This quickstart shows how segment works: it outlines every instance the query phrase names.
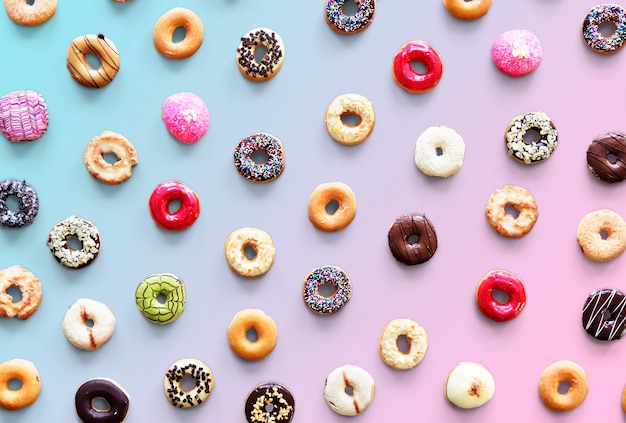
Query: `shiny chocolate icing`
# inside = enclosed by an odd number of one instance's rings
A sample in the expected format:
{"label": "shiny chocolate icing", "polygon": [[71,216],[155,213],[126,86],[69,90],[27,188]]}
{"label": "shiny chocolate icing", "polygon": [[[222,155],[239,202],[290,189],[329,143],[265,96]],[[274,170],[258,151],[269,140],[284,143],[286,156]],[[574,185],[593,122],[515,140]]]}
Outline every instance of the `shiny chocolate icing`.
{"label": "shiny chocolate icing", "polygon": [[257,386],[249,395],[246,401],[245,410],[248,422],[253,423],[278,422],[291,422],[294,414],[295,401],[289,390],[280,384],[273,382],[266,382]]}
{"label": "shiny chocolate icing", "polygon": [[[129,398],[125,391],[115,382],[107,378],[94,378],[86,381],[79,387],[75,395],[75,400],[76,410],[79,417],[83,422],[88,423],[96,422],[101,423],[121,423],[125,418],[128,412],[129,406]],[[101,398],[105,400],[109,406],[107,410],[100,410],[95,408],[93,402],[94,398]]]}
{"label": "shiny chocolate icing", "polygon": [[582,313],[582,323],[585,330],[588,334],[599,340],[608,341],[621,338],[626,329],[626,296],[620,291],[613,289],[602,289],[591,293],[585,303]]}
{"label": "shiny chocolate icing", "polygon": [[[589,169],[595,176],[604,181],[610,183],[622,182],[626,178],[626,135],[614,132],[601,135],[594,139],[588,148],[587,153],[587,164]],[[610,155],[614,156],[614,160],[611,160]]]}
{"label": "shiny chocolate icing", "polygon": [[[427,218],[423,215],[414,213],[410,213],[399,216],[394,222],[389,230],[388,237],[389,246],[394,257],[399,261],[408,265],[416,265],[427,261],[435,254],[437,247],[437,236],[434,228]],[[417,236],[417,240],[412,240],[413,236]]]}

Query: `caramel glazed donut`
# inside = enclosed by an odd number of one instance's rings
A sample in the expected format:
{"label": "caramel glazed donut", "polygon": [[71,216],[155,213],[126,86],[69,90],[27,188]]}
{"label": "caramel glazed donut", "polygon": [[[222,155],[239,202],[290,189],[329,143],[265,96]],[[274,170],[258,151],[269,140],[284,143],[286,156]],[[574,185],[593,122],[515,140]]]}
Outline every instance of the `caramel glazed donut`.
{"label": "caramel glazed donut", "polygon": [[[571,410],[579,406],[586,398],[588,391],[588,384],[586,374],[583,368],[576,363],[566,360],[562,360],[556,362],[545,368],[540,377],[538,390],[540,398],[546,407],[557,412],[562,412]],[[566,393],[559,392],[559,387],[562,382],[569,382],[569,387]]]}
{"label": "caramel glazed donut", "polygon": [[[84,162],[90,174],[95,178],[107,184],[116,185],[122,183],[132,176],[132,167],[138,163],[138,157],[135,149],[128,139],[121,135],[107,130],[100,135],[92,138],[85,149],[84,154]],[[110,153],[114,154],[117,159],[114,163],[108,163],[105,159],[105,155]]]}
{"label": "caramel glazed donut", "polygon": [[[67,56],[67,67],[72,77],[80,84],[89,88],[100,88],[110,83],[114,79],[120,68],[120,63],[118,51],[114,43],[101,34],[96,35],[92,34],[76,37],[69,46]],[[86,54],[94,54],[100,62],[100,66],[94,70],[87,61]]]}
{"label": "caramel glazed donut", "polygon": [[[40,304],[42,296],[42,288],[38,278],[33,274],[22,266],[16,265],[0,271],[0,316],[4,318],[12,318],[16,316],[22,320],[28,319],[38,308]],[[17,287],[20,291],[21,299],[17,301],[6,291],[11,287]]]}

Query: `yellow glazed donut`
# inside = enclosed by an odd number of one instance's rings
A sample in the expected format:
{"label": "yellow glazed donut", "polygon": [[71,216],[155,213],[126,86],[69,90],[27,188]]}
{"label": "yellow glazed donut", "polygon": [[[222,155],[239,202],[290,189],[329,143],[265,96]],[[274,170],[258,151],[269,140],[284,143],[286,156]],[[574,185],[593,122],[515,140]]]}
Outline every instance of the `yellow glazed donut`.
{"label": "yellow glazed donut", "polygon": [[39,0],[30,3],[26,0],[4,0],[4,3],[7,14],[11,20],[18,24],[28,26],[34,26],[42,24],[49,20],[55,13],[57,8],[58,0]]}
{"label": "yellow glazed donut", "polygon": [[[154,45],[157,51],[164,56],[173,59],[182,59],[190,57],[199,49],[203,42],[204,34],[204,29],[202,20],[192,11],[188,9],[180,7],[176,7],[163,14],[157,21],[154,27],[153,34],[153,39]],[[185,28],[185,36],[183,40],[179,42],[175,42],[172,40],[174,32],[179,27]]]}
{"label": "yellow glazed donut", "polygon": [[[357,94],[344,94],[336,97],[329,105],[326,110],[325,120],[327,131],[334,140],[342,144],[349,145],[353,145],[361,143],[369,137],[374,128],[375,122],[374,110],[371,102],[364,96]],[[356,125],[349,125],[341,119],[348,115],[355,115],[359,120]]]}
{"label": "yellow glazed donut", "polygon": [[[109,131],[104,131],[101,135],[92,138],[86,147],[84,153],[84,162],[90,174],[95,178],[107,184],[116,185],[122,183],[132,176],[132,167],[138,163],[138,157],[134,147],[127,138],[119,134]],[[111,153],[117,157],[117,161],[111,164],[105,160],[105,155]]]}
{"label": "yellow glazed donut", "polygon": [[[562,412],[571,410],[579,406],[586,398],[588,391],[588,386],[586,374],[583,368],[576,363],[566,360],[562,360],[554,363],[545,368],[540,377],[539,384],[539,396],[546,407],[557,412]],[[569,383],[569,387],[566,393],[559,393],[559,385],[563,382]]]}
{"label": "yellow glazed donut", "polygon": [[468,20],[475,20],[485,15],[489,10],[492,4],[493,0],[442,0],[445,7],[451,15],[459,19]]}
{"label": "yellow glazed donut", "polygon": [[[264,274],[273,266],[275,250],[273,242],[270,236],[267,232],[255,228],[245,227],[233,231],[228,237],[225,243],[224,250],[228,264],[233,271],[238,274],[247,278],[254,278]],[[250,259],[246,254],[246,248],[251,248],[255,254]]]}
{"label": "yellow glazed donut", "polygon": [[[112,82],[120,68],[120,63],[119,54],[114,43],[101,34],[96,35],[92,34],[76,37],[69,46],[67,54],[67,67],[72,77],[80,84],[89,88],[100,88]],[[86,54],[94,54],[100,62],[100,66],[94,70],[87,61]]]}
{"label": "yellow glazed donut", "polygon": [[[416,322],[412,320],[404,318],[399,318],[389,322],[384,328],[379,341],[379,352],[384,362],[392,368],[402,370],[410,369],[416,366],[424,357],[428,348],[428,336],[425,330]],[[400,336],[405,336],[408,342],[408,350],[406,353],[399,349],[398,344],[398,340]]]}
{"label": "yellow glazed donut", "polygon": [[[230,346],[234,353],[243,358],[250,360],[259,360],[265,357],[274,350],[277,340],[277,328],[273,319],[261,310],[257,309],[246,309],[239,312],[235,315],[228,328],[227,335]],[[257,339],[253,342],[247,337],[250,330],[256,331]]]}
{"label": "yellow glazed donut", "polygon": [[[486,209],[486,216],[489,223],[493,229],[501,235],[510,238],[520,238],[527,234],[533,227],[538,217],[537,206],[535,201],[530,192],[523,188],[518,186],[506,186],[495,191],[489,198]],[[519,213],[517,217],[507,213],[506,207],[511,207]]]}
{"label": "yellow glazed donut", "polygon": [[[331,182],[318,185],[310,195],[308,207],[309,218],[315,227],[321,230],[330,232],[339,230],[344,228],[351,223],[355,216],[356,212],[356,200],[353,190],[347,185],[340,182]],[[338,209],[333,213],[328,213],[327,206],[334,201],[338,202]]]}
{"label": "yellow glazed donut", "polygon": [[603,209],[588,213],[580,222],[577,231],[577,239],[584,255],[591,260],[599,262],[604,262],[612,260],[620,256],[626,249],[626,223],[620,215],[613,210]]}
{"label": "yellow glazed donut", "polygon": [[[34,364],[29,361],[22,359],[13,359],[0,364],[0,406],[8,410],[15,410],[26,407],[35,402],[39,395],[41,390],[41,383],[38,372]],[[22,386],[16,390],[9,388],[9,382],[13,379],[18,379]]]}
{"label": "yellow glazed donut", "polygon": [[[16,316],[22,320],[29,318],[38,308],[40,304],[42,296],[42,288],[37,276],[33,274],[22,266],[16,265],[0,271],[0,316],[6,318],[12,318]],[[16,302],[6,290],[11,287],[17,287],[21,294],[21,299]]]}

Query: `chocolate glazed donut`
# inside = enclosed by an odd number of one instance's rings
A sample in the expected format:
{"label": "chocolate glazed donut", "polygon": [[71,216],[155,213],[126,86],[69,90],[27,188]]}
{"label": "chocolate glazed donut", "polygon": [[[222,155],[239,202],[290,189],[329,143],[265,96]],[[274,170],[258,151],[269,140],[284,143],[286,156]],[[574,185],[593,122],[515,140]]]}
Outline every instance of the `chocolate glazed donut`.
{"label": "chocolate glazed donut", "polygon": [[245,407],[245,411],[248,422],[252,423],[277,422],[291,422],[294,415],[295,401],[290,391],[282,385],[274,382],[267,382],[259,385],[250,393],[246,401]]}
{"label": "chocolate glazed donut", "polygon": [[602,289],[591,293],[585,303],[582,313],[582,323],[584,328],[588,334],[599,340],[605,341],[609,341],[620,338],[626,330],[626,297],[622,292],[612,289]]}
{"label": "chocolate glazed donut", "polygon": [[429,260],[435,254],[437,247],[437,238],[435,229],[424,215],[414,213],[410,213],[399,216],[390,227],[388,235],[389,246],[394,257],[399,261],[407,265],[415,265],[423,263]]}
{"label": "chocolate glazed donut", "polygon": [[[76,410],[79,417],[84,423],[121,423],[126,417],[129,407],[129,398],[125,391],[113,380],[106,378],[94,378],[86,381],[78,388],[75,397]],[[102,410],[95,408],[93,401],[96,398],[104,399],[108,404],[108,409]]]}
{"label": "chocolate glazed donut", "polygon": [[[610,183],[622,182],[626,177],[626,135],[619,133],[607,133],[594,139],[588,148],[587,153],[587,164],[589,169],[595,176],[604,181]],[[615,160],[610,159],[613,155]]]}

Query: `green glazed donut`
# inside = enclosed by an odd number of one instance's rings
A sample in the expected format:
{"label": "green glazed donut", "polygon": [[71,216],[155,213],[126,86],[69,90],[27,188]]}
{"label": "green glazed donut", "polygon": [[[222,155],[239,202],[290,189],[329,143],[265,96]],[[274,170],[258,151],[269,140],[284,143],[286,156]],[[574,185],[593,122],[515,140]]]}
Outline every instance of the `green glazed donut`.
{"label": "green glazed donut", "polygon": [[136,293],[136,302],[137,306],[147,319],[156,324],[164,325],[172,322],[178,318],[182,313],[184,309],[186,298],[185,288],[181,279],[172,273],[151,274],[141,282],[137,288]]}

